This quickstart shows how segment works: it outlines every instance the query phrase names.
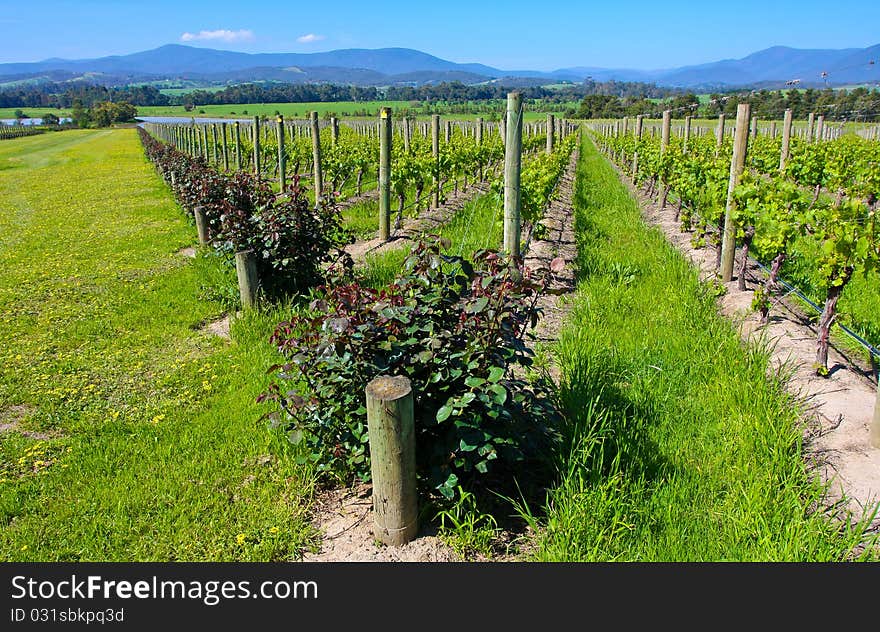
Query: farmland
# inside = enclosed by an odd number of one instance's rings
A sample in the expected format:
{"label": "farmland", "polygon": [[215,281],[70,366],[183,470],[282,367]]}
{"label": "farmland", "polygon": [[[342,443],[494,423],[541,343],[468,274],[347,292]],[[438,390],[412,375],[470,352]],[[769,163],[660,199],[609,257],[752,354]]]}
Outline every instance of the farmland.
{"label": "farmland", "polygon": [[[324,545],[316,501],[372,477],[365,386],[378,375],[405,374],[418,392],[416,477],[424,523],[467,559],[477,556],[553,561],[822,560],[876,559],[866,516],[845,514],[811,466],[803,435],[806,411],[769,345],[746,343],[716,301],[732,288],[708,280],[642,218],[643,212],[608,161],[649,194],[677,204],[694,243],[705,250],[722,210],[734,139],[696,133],[686,141],[644,119],[645,134],[623,133],[620,122],[595,121],[584,127],[528,111],[513,129],[467,117],[404,122],[390,109],[377,121],[297,122],[316,106],[366,107],[353,104],[302,104],[261,125],[149,124],[143,129],[80,130],[7,140],[0,144],[0,424],[0,550],[8,560],[300,560]],[[736,192],[740,245],[749,226],[758,230],[751,253],[771,262],[769,223],[756,208],[801,210],[783,273],[819,303],[837,286],[843,294],[828,327],[840,321],[872,339],[878,330],[874,233],[869,208],[876,183],[876,141],[831,131],[815,140],[797,123],[786,168],[778,174],[782,141],[771,136],[769,122],[756,123],[746,178]],[[860,215],[851,265],[865,275],[823,280],[814,269],[840,271],[814,236],[841,207]],[[545,216],[553,203],[574,218],[577,256],[567,261],[557,253],[546,269],[524,271],[501,250],[538,249],[560,219]],[[564,269],[574,276],[561,307],[545,300]],[[525,334],[545,313],[559,311],[539,345]],[[274,114],[277,107],[205,110],[205,116]],[[509,195],[511,164],[518,172],[516,196]],[[575,180],[574,192],[558,187],[566,177]]]}

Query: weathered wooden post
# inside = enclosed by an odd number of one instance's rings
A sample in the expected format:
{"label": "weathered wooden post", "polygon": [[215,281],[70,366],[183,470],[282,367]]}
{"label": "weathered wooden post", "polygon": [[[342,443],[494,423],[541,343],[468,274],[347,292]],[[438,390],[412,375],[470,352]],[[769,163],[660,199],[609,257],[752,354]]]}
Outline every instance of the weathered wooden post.
{"label": "weathered wooden post", "polygon": [[751,122],[750,135],[752,138],[756,138],[758,134],[758,119],[757,115],[751,116]]}
{"label": "weathered wooden post", "polygon": [[717,157],[721,149],[723,142],[725,130],[725,117],[724,113],[719,114],[718,124],[716,130],[716,151],[715,153]]}
{"label": "weathered wooden post", "polygon": [[253,144],[254,158],[254,173],[258,176],[260,173],[260,127],[259,116],[254,116],[254,123],[253,133],[254,137]]}
{"label": "weathered wooden post", "polygon": [[819,115],[817,119],[816,126],[816,140],[820,142],[825,140],[824,133],[824,122],[825,118],[824,115]]}
{"label": "weathered wooden post", "polygon": [[432,171],[433,181],[432,208],[436,209],[439,208],[440,193],[439,162],[439,141],[440,115],[434,114],[431,122],[432,144],[432,152],[433,164]]}
{"label": "weathered wooden post", "polygon": [[313,175],[314,183],[315,205],[317,207],[322,203],[323,190],[322,172],[321,161],[320,130],[317,110],[310,113],[310,124],[313,153]]}
{"label": "weathered wooden post", "polygon": [[235,121],[234,126],[234,137],[236,148],[236,170],[240,171],[242,168],[242,153],[241,134],[240,125],[239,121]]}
{"label": "weathered wooden post", "polygon": [[256,303],[256,299],[259,286],[259,281],[257,269],[257,260],[256,255],[253,250],[240,251],[235,253],[235,260],[237,277],[242,305],[245,309],[253,307]]}
{"label": "weathered wooden post", "polygon": [[217,125],[212,123],[211,125],[212,151],[213,163],[215,166],[219,165],[218,146]]}
{"label": "weathered wooden post", "polygon": [[222,147],[222,155],[223,159],[224,171],[228,171],[229,169],[228,144],[227,146],[227,125],[226,121],[221,123]]}
{"label": "weathered wooden post", "polygon": [[780,161],[779,168],[780,172],[784,170],[789,156],[792,127],[792,109],[786,109],[784,115],[782,140]]}
{"label": "weathered wooden post", "polygon": [[334,147],[338,143],[339,129],[338,124],[338,120],[335,116],[330,118],[331,137]]}
{"label": "weathered wooden post", "polygon": [[520,257],[520,187],[521,165],[522,131],[522,98],[520,92],[508,93],[505,154],[504,189],[504,242],[503,246],[505,251],[515,257]]}
{"label": "weathered wooden post", "polygon": [[634,184],[637,178],[639,164],[638,163],[638,144],[641,138],[643,129],[643,115],[637,115],[634,134],[636,143],[633,156],[632,171],[632,178]]}
{"label": "weathered wooden post", "polygon": [[554,147],[555,121],[555,116],[551,113],[547,113],[546,132],[546,154],[552,154]]}
{"label": "weathered wooden post", "polygon": [[814,124],[815,115],[812,111],[808,115],[808,120],[807,124],[806,137],[807,142],[812,142],[814,137],[813,138]]}
{"label": "weathered wooden post", "polygon": [[770,130],[770,137],[775,139],[777,136],[777,123],[776,119],[771,121]]}
{"label": "weathered wooden post", "polygon": [[392,137],[391,107],[382,107],[380,111],[380,125],[379,190],[379,239],[386,242],[390,237],[390,189],[391,167]]}
{"label": "weathered wooden post", "polygon": [[414,401],[410,380],[403,376],[380,376],[370,382],[365,390],[371,466],[374,519],[374,535],[381,542],[389,546],[400,546],[413,540],[418,532],[418,503],[416,477],[414,412]]}
{"label": "weathered wooden post", "polygon": [[[483,140],[484,122],[482,117],[478,117],[477,120],[475,132],[476,142],[478,146],[482,146]],[[483,181],[484,176],[483,165],[481,160],[479,167],[479,171],[478,176],[480,181]]]}
{"label": "weathered wooden post", "polygon": [[209,227],[205,211],[203,207],[199,205],[193,209],[193,213],[196,225],[199,244],[204,246],[208,244],[210,240],[209,235]]}
{"label": "weathered wooden post", "polygon": [[277,129],[277,143],[278,147],[277,160],[279,187],[281,193],[286,192],[286,163],[285,140],[285,133],[284,120],[282,115],[278,115],[276,119]]}
{"label": "weathered wooden post", "polygon": [[735,206],[734,190],[739,183],[744,170],[749,134],[749,113],[750,107],[748,103],[739,103],[737,109],[737,116],[726,206],[725,210],[721,256],[721,277],[723,282],[729,282],[732,278],[736,246],[735,241],[735,225],[732,216]]}
{"label": "weathered wooden post", "polygon": [[[668,148],[670,136],[671,114],[671,110],[665,110],[663,113],[661,133],[661,137],[660,156],[661,162]],[[659,199],[661,209],[665,209],[667,200],[669,187],[666,177],[661,173]]]}
{"label": "weathered wooden post", "polygon": [[688,144],[690,139],[691,133],[691,121],[692,117],[689,115],[685,117],[685,120],[683,138],[683,154],[687,154],[688,148]]}

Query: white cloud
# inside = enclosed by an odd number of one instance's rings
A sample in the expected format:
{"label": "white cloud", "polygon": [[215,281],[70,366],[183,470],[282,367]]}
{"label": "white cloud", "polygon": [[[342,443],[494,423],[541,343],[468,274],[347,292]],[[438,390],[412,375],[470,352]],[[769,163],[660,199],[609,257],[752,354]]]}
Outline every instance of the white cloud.
{"label": "white cloud", "polygon": [[327,36],[316,34],[310,33],[298,37],[296,41],[300,43],[311,43],[320,41],[325,39]]}
{"label": "white cloud", "polygon": [[196,33],[185,32],[181,35],[180,40],[185,42],[196,41],[212,41],[235,42],[242,42],[254,40],[254,35],[253,31],[245,29],[237,30],[217,29],[219,30],[203,30]]}

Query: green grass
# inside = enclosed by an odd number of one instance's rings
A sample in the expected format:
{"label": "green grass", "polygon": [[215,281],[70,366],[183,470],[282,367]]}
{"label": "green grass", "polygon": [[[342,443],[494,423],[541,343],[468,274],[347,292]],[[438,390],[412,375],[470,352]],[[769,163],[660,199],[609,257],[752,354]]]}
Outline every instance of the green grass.
{"label": "green grass", "polygon": [[258,420],[265,409],[254,401],[266,384],[265,368],[275,360],[267,338],[273,324],[286,317],[290,308],[254,312],[233,321],[231,343],[198,330],[200,323],[219,317],[224,305],[206,295],[206,280],[219,274],[215,257],[186,258],[176,251],[195,242],[193,228],[144,157],[135,130],[73,131],[0,143],[0,422],[16,424],[0,436],[0,558],[7,560],[253,560],[296,559],[314,537],[305,514],[313,485],[312,473],[285,456],[286,446]]}
{"label": "green grass", "polygon": [[863,536],[813,509],[822,504],[823,486],[805,470],[797,406],[784,389],[784,376],[768,376],[768,352],[743,347],[733,326],[718,315],[712,287],[699,282],[696,271],[669,245],[661,233],[642,224],[639,208],[588,139],[582,150],[575,196],[580,278],[574,309],[556,348],[562,376],[561,397],[569,416],[568,447],[559,460],[560,481],[550,493],[546,516],[529,518],[539,534],[532,557],[538,560],[640,560],[644,561],[731,560],[840,560],[848,558]]}

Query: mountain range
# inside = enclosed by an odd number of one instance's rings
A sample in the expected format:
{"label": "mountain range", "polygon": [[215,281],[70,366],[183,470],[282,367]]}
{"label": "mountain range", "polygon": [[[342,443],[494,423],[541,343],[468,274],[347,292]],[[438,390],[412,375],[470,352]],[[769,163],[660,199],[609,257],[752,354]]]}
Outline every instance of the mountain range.
{"label": "mountain range", "polygon": [[133,54],[80,60],[52,59],[27,63],[0,63],[0,84],[24,81],[83,79],[107,83],[123,83],[180,79],[217,84],[256,81],[275,81],[295,83],[336,83],[360,85],[417,85],[447,81],[459,81],[469,84],[492,82],[546,83],[619,80],[650,82],[661,86],[707,90],[751,86],[781,87],[793,81],[803,86],[816,86],[870,83],[880,84],[880,44],[860,49],[799,49],[775,46],[738,59],[729,59],[703,64],[656,70],[618,69],[578,66],[548,72],[527,70],[504,70],[477,63],[456,63],[416,50],[403,48],[347,49],[313,53],[268,53],[252,54],[172,44]]}

